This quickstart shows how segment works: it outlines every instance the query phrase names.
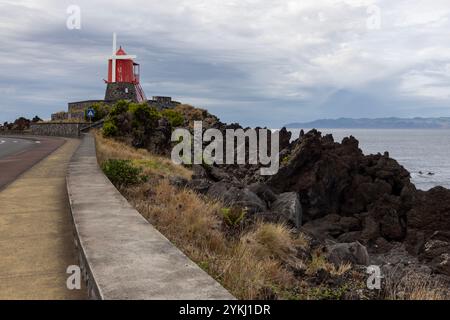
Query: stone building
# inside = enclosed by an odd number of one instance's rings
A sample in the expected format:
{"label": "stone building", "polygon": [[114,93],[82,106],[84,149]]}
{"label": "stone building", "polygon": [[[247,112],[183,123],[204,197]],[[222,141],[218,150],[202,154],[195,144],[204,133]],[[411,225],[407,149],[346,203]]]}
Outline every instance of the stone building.
{"label": "stone building", "polygon": [[146,96],[140,84],[140,65],[134,61],[137,56],[127,54],[122,47],[116,50],[116,37],[114,33],[113,40],[113,54],[108,60],[108,79],[104,80],[107,85],[104,100],[88,100],[68,103],[68,108],[67,112],[63,111],[52,114],[52,121],[71,120],[79,120],[83,121],[85,116],[85,110],[92,106],[93,104],[102,102],[110,105],[120,100],[126,100],[139,103],[146,102],[151,106],[161,109],[174,107],[180,102],[172,101],[171,97],[154,96],[152,100],[147,100]]}
{"label": "stone building", "polygon": [[152,100],[148,100],[147,102],[149,106],[157,108],[159,110],[165,109],[168,108],[172,108],[180,104],[180,102],[174,101],[173,101],[171,97],[161,96],[154,96],[153,95]]}

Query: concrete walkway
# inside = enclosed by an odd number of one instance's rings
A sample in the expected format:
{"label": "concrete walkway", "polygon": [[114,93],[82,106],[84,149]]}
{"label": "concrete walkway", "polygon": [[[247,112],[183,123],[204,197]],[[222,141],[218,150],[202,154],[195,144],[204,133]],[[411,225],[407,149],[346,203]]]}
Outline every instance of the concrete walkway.
{"label": "concrete walkway", "polygon": [[109,300],[114,299],[175,299],[197,300],[202,299],[234,299],[234,297],[204,271],[187,257],[135,210],[111,183],[98,166],[94,138],[87,134],[83,139],[82,144],[73,157],[68,169],[67,184],[74,222],[83,256],[83,265],[88,266],[89,280],[89,293],[92,298]]}
{"label": "concrete walkway", "polygon": [[67,277],[66,270],[69,265],[78,265],[77,261],[73,236],[73,230],[69,208],[65,180],[67,165],[73,153],[79,144],[78,140],[70,140],[46,158],[41,161],[0,192],[0,299],[83,299],[87,296],[85,290],[68,290],[66,286]]}

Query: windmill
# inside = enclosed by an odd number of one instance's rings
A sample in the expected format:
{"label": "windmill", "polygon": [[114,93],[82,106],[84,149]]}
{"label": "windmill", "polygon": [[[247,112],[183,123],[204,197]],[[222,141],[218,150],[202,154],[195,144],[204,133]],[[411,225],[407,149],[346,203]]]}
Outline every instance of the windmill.
{"label": "windmill", "polygon": [[106,82],[108,85],[106,91],[105,100],[112,101],[122,99],[130,100],[138,102],[142,102],[147,100],[144,92],[140,84],[140,65],[134,62],[136,55],[128,55],[121,46],[117,50],[117,38],[116,33],[113,33],[113,37],[112,54],[109,58],[108,63],[108,79]]}

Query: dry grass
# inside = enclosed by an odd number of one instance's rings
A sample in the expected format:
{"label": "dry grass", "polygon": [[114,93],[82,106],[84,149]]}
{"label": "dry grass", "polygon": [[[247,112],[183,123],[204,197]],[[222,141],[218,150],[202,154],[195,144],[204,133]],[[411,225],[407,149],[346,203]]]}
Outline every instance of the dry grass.
{"label": "dry grass", "polygon": [[259,223],[254,231],[243,235],[243,239],[254,239],[258,242],[257,246],[247,244],[244,240],[227,237],[223,227],[223,216],[221,212],[223,205],[219,202],[203,198],[189,189],[180,189],[171,185],[167,177],[174,175],[190,178],[192,173],[186,168],[172,164],[169,159],[153,155],[146,150],[129,147],[122,142],[106,138],[96,132],[97,157],[100,163],[108,159],[128,159],[139,165],[158,178],[133,186],[125,187],[120,190],[132,205],[153,225],[172,242],[201,267],[219,281],[234,295],[241,299],[260,299],[273,298],[274,291],[286,292],[296,284],[292,273],[284,268],[281,259],[286,257],[299,240],[292,236],[289,229],[282,225],[278,225]]}
{"label": "dry grass", "polygon": [[265,223],[259,222],[254,231],[249,232],[241,238],[242,245],[248,248],[253,254],[261,259],[267,257],[275,258],[284,261],[286,260],[296,252],[295,247],[295,242],[292,236],[292,232],[283,224]]}
{"label": "dry grass", "polygon": [[214,251],[222,251],[226,250],[224,237],[220,230],[220,220],[216,213],[221,206],[216,202],[207,202],[203,200],[192,191],[187,189],[180,190],[170,185],[167,179],[162,179],[154,185],[149,183],[127,188],[122,191],[127,198],[131,200],[133,204],[140,213],[172,241],[179,246],[183,246],[184,251],[191,256],[195,256],[196,261],[201,261],[208,258]]}
{"label": "dry grass", "polygon": [[170,159],[160,156],[153,155],[145,149],[136,149],[122,142],[115,140],[103,137],[98,130],[95,133],[97,157],[99,163],[103,163],[106,159],[116,159],[133,160],[133,163],[143,169],[143,173],[149,176],[158,175],[162,175],[166,177],[171,176],[179,176],[190,179],[192,175],[191,171],[184,167],[179,165],[175,165]]}
{"label": "dry grass", "polygon": [[413,272],[409,272],[402,276],[395,274],[403,272],[400,270],[394,270],[385,277],[385,283],[383,295],[383,299],[396,300],[446,300],[450,299],[448,288],[443,285],[439,280],[433,279],[430,275],[420,274]]}
{"label": "dry grass", "polygon": [[218,119],[214,116],[210,114],[204,109],[197,108],[187,104],[180,104],[175,107],[174,110],[182,114],[185,120],[185,125],[193,129],[193,121],[202,121],[204,128],[208,127],[214,124]]}
{"label": "dry grass", "polygon": [[316,274],[321,269],[326,271],[330,274],[335,276],[339,276],[344,274],[352,269],[352,265],[349,263],[343,263],[337,267],[333,264],[328,261],[323,253],[319,250],[315,250],[312,254],[312,258],[307,268],[306,273],[310,275]]}
{"label": "dry grass", "polygon": [[264,257],[239,241],[232,240],[227,238],[221,228],[223,221],[219,212],[222,207],[220,203],[203,199],[193,191],[186,189],[179,189],[170,185],[167,179],[162,179],[154,185],[146,184],[127,188],[121,191],[143,216],[193,260],[214,277],[220,281],[232,294],[241,299],[261,299],[268,298],[268,288],[277,287],[285,288],[292,286],[293,280],[292,276],[284,269],[279,261],[268,256]]}
{"label": "dry grass", "polygon": [[[348,272],[352,266],[348,264],[336,267],[327,261],[323,254],[318,251],[313,254],[312,259],[307,255],[302,258],[296,254],[301,251],[310,252],[308,240],[301,234],[295,234],[286,225],[280,224],[257,222],[243,229],[239,226],[226,226],[222,212],[223,204],[201,196],[189,189],[181,189],[170,185],[168,177],[175,176],[191,177],[191,171],[183,167],[172,164],[169,159],[153,155],[147,151],[134,149],[122,142],[102,137],[100,134],[96,134],[97,155],[100,162],[110,159],[131,159],[135,165],[143,167],[151,178],[147,182],[132,186],[121,188],[121,192],[128,200],[147,220],[196,263],[217,280],[236,297],[240,299],[317,299],[342,296],[343,289],[337,293],[333,291],[322,291],[310,294],[312,287],[308,287],[307,278],[313,278],[318,270],[323,269],[333,275],[339,276]],[[305,270],[305,279],[300,280],[293,274],[299,270]]]}

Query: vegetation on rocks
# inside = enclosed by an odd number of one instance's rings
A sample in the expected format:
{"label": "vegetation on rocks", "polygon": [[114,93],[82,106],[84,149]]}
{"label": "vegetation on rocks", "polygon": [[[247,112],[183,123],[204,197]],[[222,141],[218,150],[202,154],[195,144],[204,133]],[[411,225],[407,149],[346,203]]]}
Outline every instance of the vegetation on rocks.
{"label": "vegetation on rocks", "polygon": [[152,107],[145,103],[136,103],[122,100],[113,105],[110,109],[108,114],[105,118],[103,129],[103,135],[106,137],[121,137],[129,140],[130,144],[138,148],[146,148],[156,153],[163,154],[168,151],[171,145],[171,135],[173,128],[184,124],[184,117],[180,112],[170,109],[158,110],[154,107]]}
{"label": "vegetation on rocks", "polygon": [[[201,267],[220,282],[235,296],[242,299],[320,299],[328,297],[310,293],[316,283],[315,274],[333,270],[333,274],[329,273],[329,277],[336,278],[348,277],[348,288],[352,288],[353,278],[346,275],[352,271],[346,267],[338,268],[340,273],[325,264],[318,265],[316,257],[310,254],[313,247],[305,234],[297,232],[284,224],[263,222],[259,220],[243,222],[243,208],[229,208],[219,201],[208,198],[186,188],[180,188],[173,185],[172,179],[176,177],[190,180],[193,172],[182,166],[175,165],[167,158],[151,154],[147,150],[133,148],[122,141],[105,138],[99,131],[96,135],[97,154],[100,164],[111,163],[111,159],[132,160],[126,164],[140,167],[148,179],[135,184],[117,183],[118,188],[127,199],[143,216]],[[325,283],[320,283],[320,287],[332,289]],[[305,274],[305,277],[298,277],[298,274]]]}
{"label": "vegetation on rocks", "polygon": [[168,119],[169,122],[172,128],[183,126],[184,122],[184,118],[182,114],[179,112],[175,110],[171,109],[165,109],[161,111],[162,116]]}
{"label": "vegetation on rocks", "polygon": [[[260,165],[217,165],[211,164],[176,166],[167,158],[172,146],[170,139],[174,124],[181,124],[181,118],[168,112],[152,111],[143,106],[121,102],[112,108],[101,134],[96,134],[98,157],[100,164],[110,159],[131,160],[131,165],[141,168],[148,179],[135,184],[118,184],[121,192],[136,209],[168,238],[239,299],[448,299],[450,279],[450,218],[450,190],[438,187],[426,192],[416,190],[410,180],[409,172],[387,154],[364,155],[354,137],[345,138],[341,143],[335,142],[331,135],[323,135],[316,130],[304,133],[292,141],[291,134],[284,128],[280,130],[280,171],[271,177],[259,176]],[[179,105],[172,109],[183,117],[183,127],[192,129],[194,120],[203,120],[203,128],[214,128],[223,132],[228,129],[243,129],[239,124],[225,124],[205,110],[186,105]],[[379,266],[383,277],[381,290],[369,290],[366,284],[368,277],[366,270],[367,265]]]}

